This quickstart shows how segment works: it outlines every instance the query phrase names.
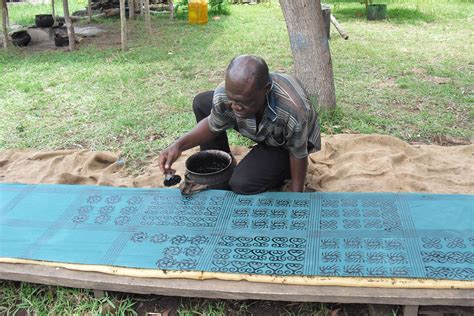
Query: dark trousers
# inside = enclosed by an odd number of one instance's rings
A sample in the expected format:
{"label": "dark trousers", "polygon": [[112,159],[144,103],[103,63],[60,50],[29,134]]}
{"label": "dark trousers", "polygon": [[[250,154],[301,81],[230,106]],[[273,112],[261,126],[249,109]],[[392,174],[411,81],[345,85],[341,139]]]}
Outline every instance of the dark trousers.
{"label": "dark trousers", "polygon": [[[255,145],[236,167],[232,176],[229,182],[232,191],[238,194],[257,194],[282,185],[285,179],[289,179],[291,176],[290,170],[289,151],[282,147],[273,147],[262,143]],[[193,105],[193,109],[197,122],[198,122],[210,115],[212,105],[213,91],[208,91],[199,94],[194,98]],[[227,136],[226,132],[222,132],[211,142],[201,145],[201,150],[215,149],[230,152]]]}

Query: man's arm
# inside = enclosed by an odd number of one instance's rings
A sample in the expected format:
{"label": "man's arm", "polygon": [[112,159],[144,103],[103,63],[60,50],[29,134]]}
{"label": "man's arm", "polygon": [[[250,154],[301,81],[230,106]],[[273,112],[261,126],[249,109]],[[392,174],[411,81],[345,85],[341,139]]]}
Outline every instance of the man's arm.
{"label": "man's arm", "polygon": [[212,132],[209,128],[209,122],[207,117],[202,120],[188,133],[181,137],[168,147],[160,153],[159,161],[160,169],[165,173],[172,173],[175,171],[171,167],[174,162],[179,158],[182,152],[186,150],[210,141],[214,139],[218,134]]}
{"label": "man's arm", "polygon": [[290,164],[291,178],[292,182],[291,189],[294,192],[304,192],[304,185],[307,172],[308,164],[308,157],[302,158],[295,158],[290,152]]}

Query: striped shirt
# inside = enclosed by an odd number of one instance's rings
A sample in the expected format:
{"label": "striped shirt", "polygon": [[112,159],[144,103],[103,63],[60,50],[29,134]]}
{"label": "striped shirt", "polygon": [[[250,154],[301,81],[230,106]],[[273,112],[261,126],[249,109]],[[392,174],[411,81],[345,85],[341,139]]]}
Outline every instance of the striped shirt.
{"label": "striped shirt", "polygon": [[225,90],[225,82],[221,83],[214,91],[213,104],[209,120],[209,129],[214,132],[221,132],[234,127],[242,135],[258,143],[264,143],[270,146],[282,146],[297,158],[305,158],[310,153],[321,149],[320,129],[317,115],[299,81],[293,77],[285,74],[271,73],[272,87],[267,97],[267,104],[261,121],[257,129],[255,117],[244,119],[235,116],[230,106]]}

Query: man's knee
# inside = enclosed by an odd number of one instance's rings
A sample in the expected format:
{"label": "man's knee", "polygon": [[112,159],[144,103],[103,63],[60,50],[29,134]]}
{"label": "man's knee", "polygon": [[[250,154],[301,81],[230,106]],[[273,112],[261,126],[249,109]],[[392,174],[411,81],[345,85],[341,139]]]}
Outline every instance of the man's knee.
{"label": "man's knee", "polygon": [[248,195],[252,194],[256,194],[264,191],[259,190],[259,188],[256,188],[254,184],[246,177],[240,176],[239,173],[234,172],[229,182],[229,185],[232,191],[237,194]]}
{"label": "man's knee", "polygon": [[206,116],[210,114],[210,112],[212,105],[212,94],[214,94],[210,91],[206,91],[198,94],[194,97],[192,107],[193,107],[193,111],[195,115],[200,116],[205,115]]}

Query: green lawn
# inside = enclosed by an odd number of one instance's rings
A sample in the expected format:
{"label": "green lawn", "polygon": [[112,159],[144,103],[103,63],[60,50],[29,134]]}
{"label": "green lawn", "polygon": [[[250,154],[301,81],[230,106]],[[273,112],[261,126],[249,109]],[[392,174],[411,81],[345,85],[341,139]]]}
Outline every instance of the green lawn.
{"label": "green lawn", "polygon": [[[272,0],[270,4],[247,6],[231,6],[231,14],[212,21],[206,26],[189,26],[184,19],[170,21],[167,15],[153,16],[154,33],[150,36],[144,33],[143,21],[139,19],[130,22],[130,49],[122,54],[119,44],[106,45],[102,43],[79,46],[79,50],[69,53],[60,51],[32,53],[25,49],[0,50],[0,149],[19,148],[52,149],[76,148],[122,151],[130,170],[140,172],[147,161],[173,140],[195,124],[190,104],[195,93],[214,88],[223,78],[223,71],[230,59],[238,54],[249,53],[264,56],[272,70],[291,73],[293,62],[283,15],[277,1]],[[332,29],[331,49],[335,80],[338,109],[333,115],[322,114],[322,122],[325,133],[380,133],[396,136],[408,141],[431,143],[435,136],[449,136],[457,138],[472,138],[474,111],[474,44],[469,34],[474,34],[474,6],[470,0],[382,0],[375,3],[388,3],[388,20],[372,22],[365,20],[364,6],[357,2],[327,0],[331,5],[333,13],[351,37],[346,42]],[[64,307],[71,299],[58,299],[58,295],[82,298],[92,314],[100,308],[131,309],[130,304],[138,302],[133,298],[113,299],[106,301],[89,300],[91,292],[75,290],[71,293],[59,288],[12,284],[7,282],[0,289],[0,313],[14,302],[21,302],[23,308],[34,310],[58,308],[69,313],[78,313],[78,306]],[[49,6],[11,5],[10,20],[12,24],[32,24],[35,14],[47,12]],[[195,310],[204,315],[218,314],[228,303],[181,304],[181,315],[191,315]],[[119,20],[111,19],[94,21],[110,30],[110,36],[118,36]],[[72,11],[85,6],[86,0],[71,1]],[[232,144],[246,144],[245,140],[232,133]],[[35,290],[34,300],[27,295]]]}
{"label": "green lawn", "polygon": [[[231,14],[212,21],[206,26],[190,26],[183,20],[170,21],[166,15],[153,16],[154,35],[142,34],[143,24],[142,20],[132,21],[130,50],[121,54],[118,44],[113,47],[82,45],[77,52],[65,53],[61,51],[34,53],[12,48],[9,52],[0,52],[0,69],[3,77],[0,83],[0,111],[0,148],[35,148],[39,149],[84,148],[99,150],[123,151],[130,168],[140,165],[194,125],[191,103],[195,93],[215,87],[223,78],[223,70],[231,58],[238,54],[251,53],[263,56],[273,71],[292,72],[292,58],[284,19],[276,0],[271,5],[231,6]],[[331,45],[338,105],[339,109],[334,116],[322,116],[325,133],[380,133],[394,135],[406,140],[430,142],[433,136],[444,135],[464,138],[472,136],[473,100],[473,44],[467,35],[474,32],[474,6],[467,1],[419,1],[389,1],[388,20],[381,22],[369,22],[363,17],[364,5],[335,1],[332,5],[334,14],[350,34],[350,40],[344,41],[333,29]],[[120,22],[116,19],[104,22],[109,29],[118,33]],[[24,20],[24,15],[12,9],[11,16],[12,23]],[[230,141],[239,144],[246,142],[233,134]]]}

